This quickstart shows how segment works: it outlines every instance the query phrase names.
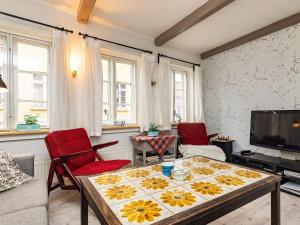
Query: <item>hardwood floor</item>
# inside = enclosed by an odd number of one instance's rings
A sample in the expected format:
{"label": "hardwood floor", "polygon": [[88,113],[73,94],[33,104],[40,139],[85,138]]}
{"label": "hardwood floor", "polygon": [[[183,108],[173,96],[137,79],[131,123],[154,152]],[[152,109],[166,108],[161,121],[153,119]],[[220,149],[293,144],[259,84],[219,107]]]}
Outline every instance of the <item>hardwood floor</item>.
{"label": "hardwood floor", "polygon": [[[49,213],[50,225],[80,225],[80,194],[76,191],[68,191],[56,190],[51,193],[49,201]],[[270,196],[269,194],[228,214],[209,224],[210,225],[270,225]],[[300,197],[294,196],[281,192],[281,217],[282,225],[300,225]],[[99,225],[99,223],[91,210],[89,216],[89,225]]]}

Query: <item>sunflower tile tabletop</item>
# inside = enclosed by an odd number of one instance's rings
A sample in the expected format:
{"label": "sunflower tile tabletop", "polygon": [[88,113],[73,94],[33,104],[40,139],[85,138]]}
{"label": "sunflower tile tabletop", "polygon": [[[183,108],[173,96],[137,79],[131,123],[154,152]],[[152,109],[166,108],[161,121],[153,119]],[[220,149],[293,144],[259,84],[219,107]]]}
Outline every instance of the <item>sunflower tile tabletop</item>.
{"label": "sunflower tile tabletop", "polygon": [[137,198],[120,204],[114,205],[111,207],[113,211],[117,217],[123,225],[139,225],[143,224],[144,225],[148,225],[157,222],[173,215],[173,213],[153,198],[149,196],[145,196],[143,197]]}
{"label": "sunflower tile tabletop", "polygon": [[176,214],[177,213],[181,212],[201,204],[207,201],[205,198],[203,198],[192,191],[184,188],[180,187],[177,186],[167,190],[156,193],[152,195],[155,199],[172,212]]}
{"label": "sunflower tile tabletop", "polygon": [[160,164],[145,167],[128,169],[120,172],[116,172],[90,177],[89,179],[102,197],[112,210],[123,225],[131,224],[136,225],[144,225],[152,224],[179,213],[231,192],[268,177],[267,174],[244,168],[235,165],[201,157],[193,157],[195,158],[181,159],[176,161],[174,169],[186,171],[186,176],[182,181],[177,180],[172,177],[167,177],[162,174],[162,168]]}

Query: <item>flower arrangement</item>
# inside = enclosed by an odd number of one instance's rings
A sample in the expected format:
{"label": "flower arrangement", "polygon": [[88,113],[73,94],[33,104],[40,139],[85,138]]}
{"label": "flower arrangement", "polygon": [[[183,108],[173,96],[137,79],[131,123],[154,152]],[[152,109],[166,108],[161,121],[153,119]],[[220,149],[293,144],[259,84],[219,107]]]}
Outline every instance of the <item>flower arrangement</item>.
{"label": "flower arrangement", "polygon": [[148,132],[148,136],[152,137],[159,136],[159,133],[158,126],[155,125],[155,123],[150,123]]}
{"label": "flower arrangement", "polygon": [[38,130],[40,129],[40,125],[38,123],[38,119],[39,115],[24,115],[24,118],[25,124],[18,124],[17,126],[17,130],[22,131],[31,131]]}

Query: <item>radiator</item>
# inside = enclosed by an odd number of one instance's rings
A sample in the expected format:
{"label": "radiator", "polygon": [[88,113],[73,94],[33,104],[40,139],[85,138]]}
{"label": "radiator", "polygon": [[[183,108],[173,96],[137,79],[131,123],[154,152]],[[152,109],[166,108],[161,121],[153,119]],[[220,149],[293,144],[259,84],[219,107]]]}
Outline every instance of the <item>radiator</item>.
{"label": "radiator", "polygon": [[[102,150],[99,150],[99,152],[104,159],[105,160],[121,159],[125,159],[132,160],[132,146],[130,145],[131,146],[113,147],[108,147]],[[35,163],[34,173],[36,178],[41,179],[47,179],[50,166],[50,160],[48,159],[45,159],[41,160],[37,160]],[[54,183],[56,179],[54,177]]]}

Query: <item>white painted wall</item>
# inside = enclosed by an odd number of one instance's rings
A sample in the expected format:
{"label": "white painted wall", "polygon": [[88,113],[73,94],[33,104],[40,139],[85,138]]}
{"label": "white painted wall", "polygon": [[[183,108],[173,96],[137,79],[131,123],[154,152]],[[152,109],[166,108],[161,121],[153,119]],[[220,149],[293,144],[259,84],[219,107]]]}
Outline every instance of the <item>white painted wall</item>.
{"label": "white painted wall", "polygon": [[236,140],[234,146],[234,150],[250,149],[256,151],[277,156],[282,155],[279,151],[263,148],[259,148],[249,145],[250,131],[250,110],[300,109],[300,24],[293,26],[269,35],[209,58],[204,61],[204,84],[205,106],[205,113],[208,130],[212,133],[218,132],[222,135],[229,136]]}
{"label": "white painted wall", "polygon": [[[100,25],[95,23],[90,23],[87,25],[79,24],[75,15],[68,14],[30,1],[18,0],[0,0],[1,11],[9,13],[54,25],[63,27],[74,30],[76,36],[79,31],[117,42],[145,49],[151,50],[155,53],[160,52],[172,56],[195,62],[199,62],[200,60],[198,55],[194,55],[174,48],[166,47],[157,48],[154,44],[154,40],[136,33],[109,26]],[[12,153],[34,153],[37,161],[40,160],[48,159],[48,154],[46,148],[42,139],[44,135],[36,135],[38,136],[15,137],[0,137],[0,149]],[[8,18],[4,16],[0,15],[0,30],[4,31],[13,32],[34,36],[36,34],[43,38],[47,39],[51,38],[51,30],[40,26]],[[128,136],[137,134],[138,131],[131,132],[110,134],[105,134],[100,138],[93,140],[93,144],[116,139],[121,142],[112,150],[119,151],[132,148]],[[103,42],[102,47],[118,51],[134,54],[139,54],[141,53],[124,48],[104,43]]]}

